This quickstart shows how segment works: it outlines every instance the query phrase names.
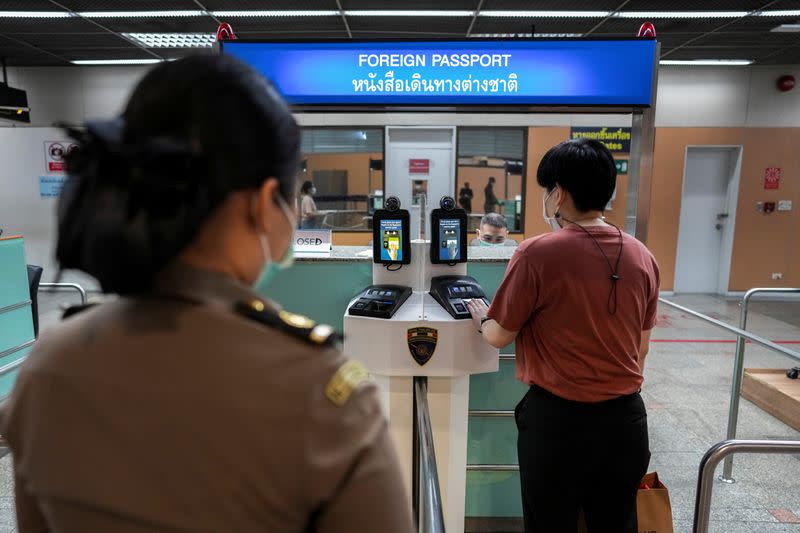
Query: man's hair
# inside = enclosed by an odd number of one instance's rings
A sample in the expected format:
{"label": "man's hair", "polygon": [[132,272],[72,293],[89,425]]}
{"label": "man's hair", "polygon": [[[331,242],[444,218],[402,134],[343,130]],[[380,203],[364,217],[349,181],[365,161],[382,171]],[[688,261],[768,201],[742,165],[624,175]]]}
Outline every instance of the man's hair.
{"label": "man's hair", "polygon": [[600,141],[581,138],[563,142],[550,149],[541,160],[537,172],[537,181],[540,186],[546,188],[549,193],[557,184],[570,193],[579,212],[604,211],[612,195],[616,185],[616,168],[612,154]]}
{"label": "man's hair", "polygon": [[507,222],[504,216],[498,213],[488,213],[483,216],[481,220],[481,225],[487,225],[503,229],[503,228],[507,229]]}

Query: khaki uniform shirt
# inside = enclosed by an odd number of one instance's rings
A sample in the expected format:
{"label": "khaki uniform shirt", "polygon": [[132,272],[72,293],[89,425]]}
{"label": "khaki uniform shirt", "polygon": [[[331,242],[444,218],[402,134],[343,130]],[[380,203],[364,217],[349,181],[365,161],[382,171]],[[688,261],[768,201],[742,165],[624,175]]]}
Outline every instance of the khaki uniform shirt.
{"label": "khaki uniform shirt", "polygon": [[363,367],[345,358],[329,341],[330,329],[281,311],[229,277],[176,265],[161,275],[152,294],[113,301],[81,311],[41,337],[22,369],[0,425],[14,455],[19,532],[146,532],[169,531],[218,532],[412,532],[407,496],[374,385],[366,381]]}

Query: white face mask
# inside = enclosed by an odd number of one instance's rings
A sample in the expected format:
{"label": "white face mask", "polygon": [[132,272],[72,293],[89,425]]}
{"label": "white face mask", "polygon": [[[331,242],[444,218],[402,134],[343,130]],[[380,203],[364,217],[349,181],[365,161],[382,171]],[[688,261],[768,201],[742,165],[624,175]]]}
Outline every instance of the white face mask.
{"label": "white face mask", "polygon": [[544,197],[543,204],[543,217],[545,221],[550,227],[552,232],[556,232],[562,229],[556,218],[548,215],[547,210],[547,201],[556,189],[554,188]]}

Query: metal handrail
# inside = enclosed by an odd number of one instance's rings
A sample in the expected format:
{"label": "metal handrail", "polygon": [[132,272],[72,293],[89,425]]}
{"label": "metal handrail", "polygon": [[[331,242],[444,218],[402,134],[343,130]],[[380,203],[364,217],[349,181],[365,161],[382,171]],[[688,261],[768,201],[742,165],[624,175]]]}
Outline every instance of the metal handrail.
{"label": "metal handrail", "polygon": [[710,509],[713,487],[713,477],[715,469],[722,459],[736,453],[783,454],[800,454],[800,441],[771,440],[727,440],[716,444],[707,451],[700,463],[697,488],[693,529],[693,533],[708,533]]}
{"label": "metal handrail", "polygon": [[33,302],[30,300],[24,301],[2,307],[0,307],[0,314],[2,314],[26,307],[31,306]]}
{"label": "metal handrail", "polygon": [[717,326],[736,335],[750,340],[755,343],[799,361],[800,361],[800,353],[786,348],[764,338],[750,333],[734,326],[695,311],[670,301],[659,297],[659,301],[688,314]]}
{"label": "metal handrail", "polygon": [[417,474],[420,478],[415,481],[415,486],[418,490],[418,494],[414,494],[415,505],[419,505],[418,528],[419,533],[445,533],[441,496],[432,430],[427,399],[427,377],[414,377],[415,420],[418,439],[418,467]]}
{"label": "metal handrail", "polygon": [[[738,422],[739,404],[744,368],[745,339],[739,335],[736,344],[736,353],[734,362],[726,439],[730,440],[736,438]],[[740,319],[739,326],[740,330],[746,330],[749,302],[754,295],[767,293],[778,294],[800,294],[800,288],[752,288],[745,293],[740,303]],[[727,483],[735,482],[732,476],[733,464],[733,455],[725,458],[723,470],[720,480]]]}
{"label": "metal handrail", "polygon": [[483,417],[513,417],[515,411],[511,410],[468,410],[468,416]]}
{"label": "metal handrail", "polygon": [[65,289],[72,290],[76,290],[80,295],[81,301],[81,305],[85,305],[87,302],[87,294],[84,288],[80,285],[76,283],[39,283],[39,290],[44,289],[46,290],[53,289],[56,291]]}
{"label": "metal handrail", "polygon": [[471,464],[467,466],[467,471],[519,471],[520,468],[518,464]]}

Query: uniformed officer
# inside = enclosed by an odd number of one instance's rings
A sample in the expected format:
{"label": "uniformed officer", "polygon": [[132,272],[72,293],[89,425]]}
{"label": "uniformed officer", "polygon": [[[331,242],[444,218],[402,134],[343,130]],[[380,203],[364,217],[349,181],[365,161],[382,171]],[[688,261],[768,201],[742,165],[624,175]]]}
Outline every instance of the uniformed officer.
{"label": "uniformed officer", "polygon": [[204,56],[165,63],[153,69],[137,87],[121,118],[72,132],[81,147],[67,163],[70,176],[60,201],[57,258],[63,268],[78,268],[96,277],[105,292],[121,294],[119,299],[71,313],[61,326],[43,334],[22,369],[0,426],[13,451],[19,531],[110,532],[196,531],[219,532],[411,532],[410,512],[395,453],[376,394],[364,368],[338,352],[331,328],[289,313],[252,291],[249,286],[288,263],[295,215],[287,205],[294,205],[300,133],[289,111],[270,84],[252,69],[226,56]]}

